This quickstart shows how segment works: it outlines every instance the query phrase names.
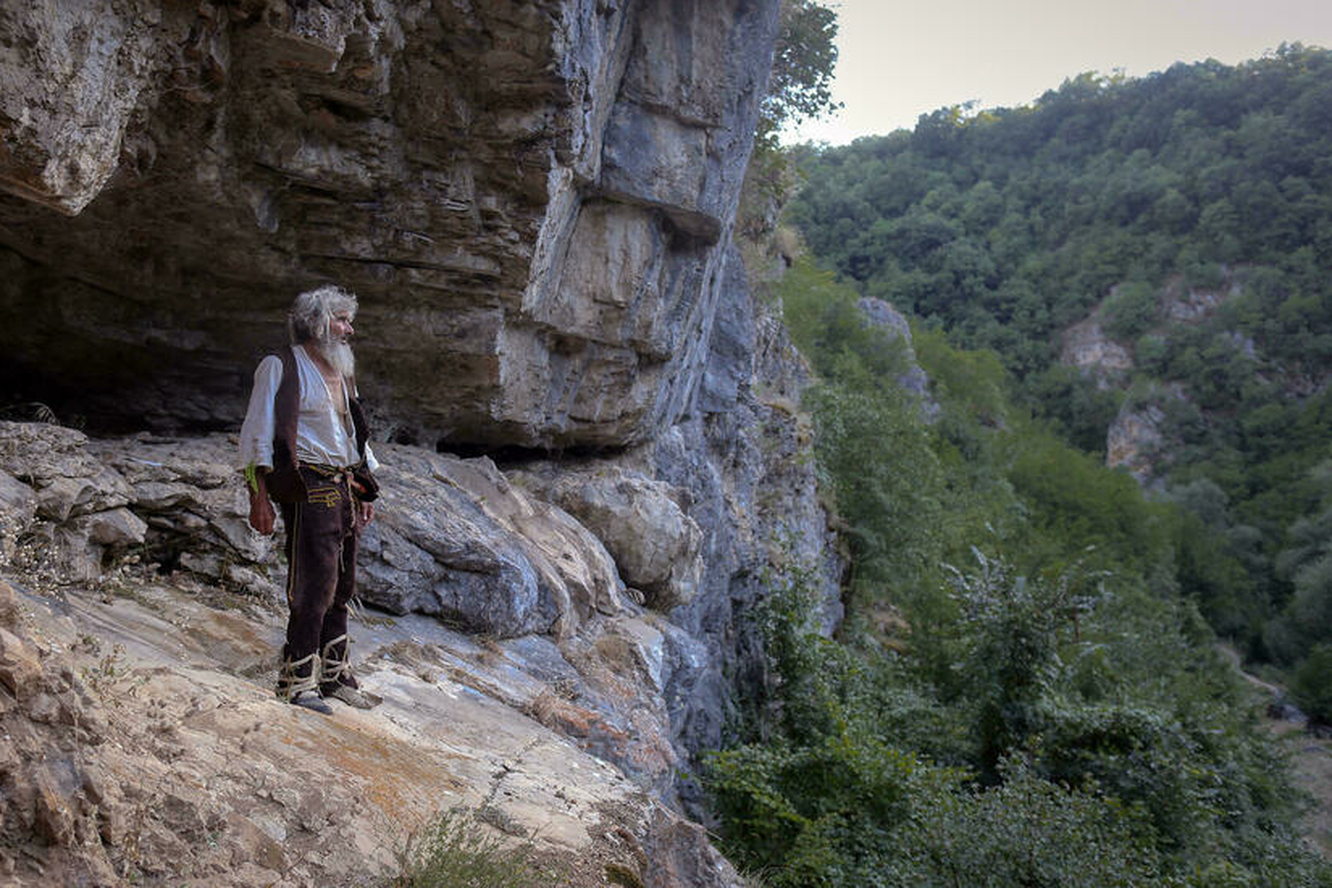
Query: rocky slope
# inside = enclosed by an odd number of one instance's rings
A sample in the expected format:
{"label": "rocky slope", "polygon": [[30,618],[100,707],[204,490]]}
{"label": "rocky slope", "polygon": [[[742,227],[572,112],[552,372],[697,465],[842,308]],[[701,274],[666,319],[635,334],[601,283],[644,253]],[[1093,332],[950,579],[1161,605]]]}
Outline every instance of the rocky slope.
{"label": "rocky slope", "polygon": [[[814,566],[826,589],[825,628],[831,632],[841,616],[838,582],[841,565],[816,496],[808,421],[795,410],[807,374],[779,324],[755,304],[736,261],[693,417],[644,445],[612,454],[525,459],[499,467],[487,457],[464,459],[411,446],[381,444],[383,503],[361,547],[362,596],[379,614],[356,624],[357,650],[369,687],[387,700],[375,713],[411,729],[410,758],[432,761],[462,746],[485,764],[446,795],[424,791],[396,800],[386,822],[372,810],[354,824],[361,850],[376,848],[368,873],[392,873],[409,830],[455,804],[486,812],[495,787],[477,776],[515,770],[510,743],[488,746],[491,731],[517,732],[521,748],[578,749],[610,770],[609,810],[635,818],[634,844],[606,846],[595,837],[621,834],[600,812],[601,796],[574,812],[550,800],[574,792],[557,781],[546,796],[489,817],[520,832],[572,817],[576,840],[543,840],[544,853],[599,885],[629,858],[653,885],[733,884],[702,834],[675,811],[701,812],[696,785],[679,779],[698,751],[719,745],[737,690],[767,680],[754,616],[765,592],[765,575],[797,561]],[[234,467],[235,439],[225,435],[95,438],[57,425],[5,423],[0,424],[0,551],[40,637],[46,671],[79,678],[56,691],[79,698],[93,676],[105,686],[163,681],[148,702],[203,682],[223,712],[239,706],[257,723],[303,717],[268,699],[282,620],[280,559],[275,543],[247,529],[243,486]],[[177,825],[153,821],[160,842],[146,855],[101,841],[52,841],[30,801],[47,759],[45,740],[10,758],[4,777],[16,801],[5,821],[17,824],[13,871],[37,884],[51,872],[138,873],[149,880],[187,871],[203,874],[259,853],[243,839],[256,836],[224,805],[207,809],[225,853],[173,847],[166,865],[156,856]],[[298,858],[282,858],[288,884],[349,879],[357,854],[329,855],[327,829]],[[371,758],[348,775],[345,759],[308,765],[325,776],[417,786],[422,768],[396,773],[401,757]],[[188,718],[121,701],[128,708],[107,736],[127,745],[158,717],[180,730]],[[477,724],[464,723],[452,705],[460,696],[487,701]],[[226,782],[209,769],[249,751],[248,745],[195,764],[209,784]],[[222,884],[267,884],[268,872],[217,875]],[[76,788],[66,788],[61,810],[92,810]],[[131,761],[107,779],[120,788],[140,766]],[[221,740],[207,732],[191,740],[214,749]],[[153,795],[140,808],[156,813],[163,796]],[[101,828],[95,817],[81,828],[85,839]],[[246,787],[232,784],[229,797],[242,800]],[[78,734],[56,745],[77,751]],[[643,825],[658,822],[665,840]]]}
{"label": "rocky slope", "polygon": [[[1168,441],[1162,430],[1167,416],[1164,407],[1172,401],[1190,401],[1188,390],[1179,382],[1153,384],[1146,394],[1125,398],[1117,415],[1107,429],[1106,462],[1109,467],[1123,467],[1144,486],[1157,486],[1170,465],[1170,449],[1176,442]],[[1094,380],[1099,390],[1129,390],[1135,366],[1134,344],[1116,341],[1104,328],[1106,305],[1116,296],[1117,287],[1082,320],[1063,331],[1060,338],[1060,361]],[[1240,295],[1241,289],[1233,269],[1225,269],[1221,285],[1210,289],[1189,288],[1181,277],[1174,277],[1159,294],[1160,310],[1149,335],[1163,342],[1170,334],[1171,325],[1193,325],[1207,320],[1223,303]],[[1253,342],[1239,343],[1252,354]]]}
{"label": "rocky slope", "polygon": [[[270,0],[81,0],[0,8],[0,321],[7,333],[0,388],[94,434],[50,424],[0,424],[0,570],[17,591],[1,635],[0,712],[12,743],[0,749],[5,835],[0,862],[20,885],[197,876],[205,884],[370,884],[395,871],[406,834],[454,805],[480,812],[489,828],[537,832],[541,853],[590,884],[727,885],[736,877],[682,812],[702,814],[696,785],[683,778],[700,751],[720,745],[738,693],[767,679],[755,617],[770,572],[811,565],[825,599],[824,630],[838,625],[841,563],[816,495],[808,421],[796,410],[806,371],[779,324],[753,298],[731,233],[776,29],[776,0],[543,0],[484,3]],[[281,342],[283,312],[296,290],[330,279],[361,294],[358,380],[378,430],[385,500],[362,545],[362,595],[371,615],[354,623],[362,674],[384,703],[368,715],[340,712],[332,725],[269,698],[283,613],[276,545],[248,530],[233,441],[255,360]]]}
{"label": "rocky slope", "polygon": [[[410,834],[444,810],[464,806],[503,831],[537,834],[540,855],[592,886],[629,871],[645,885],[738,885],[701,830],[677,813],[695,789],[676,780],[695,751],[718,744],[737,680],[763,681],[758,640],[746,618],[763,595],[762,573],[801,557],[827,561],[830,628],[836,621],[836,558],[824,553],[824,529],[807,456],[808,429],[799,416],[751,397],[746,379],[732,408],[633,453],[569,465],[546,460],[501,472],[488,458],[463,459],[407,446],[383,445],[383,502],[362,547],[363,601],[375,606],[352,623],[359,673],[384,703],[368,715],[342,710],[330,722],[270,698],[283,622],[278,547],[245,526],[246,501],[228,436],[91,438],[78,431],[47,424],[0,423],[0,546],[14,587],[0,638],[0,705],[10,745],[0,750],[6,833],[0,863],[19,884],[156,882],[168,876],[207,877],[210,884],[372,884],[395,872]],[[650,478],[633,466],[683,470],[680,486]],[[757,422],[762,445],[734,432],[740,422]],[[683,460],[692,438],[710,450]]]}
{"label": "rocky slope", "polygon": [[363,684],[384,701],[368,714],[344,708],[329,718],[281,703],[271,696],[272,650],[281,642],[282,618],[267,602],[178,578],[160,579],[130,568],[90,585],[0,587],[0,775],[5,842],[0,847],[0,870],[7,885],[193,884],[262,886],[381,885],[398,871],[413,835],[443,810],[465,809],[489,829],[520,838],[535,835],[537,858],[578,885],[606,885],[619,872],[645,885],[735,885],[737,878],[697,825],[688,823],[596,753],[617,732],[576,701],[595,681],[601,694],[634,684],[644,647],[627,627],[582,651],[585,680],[553,642],[541,639],[507,642],[461,635],[426,617],[353,621],[353,632],[372,657],[360,665]]}

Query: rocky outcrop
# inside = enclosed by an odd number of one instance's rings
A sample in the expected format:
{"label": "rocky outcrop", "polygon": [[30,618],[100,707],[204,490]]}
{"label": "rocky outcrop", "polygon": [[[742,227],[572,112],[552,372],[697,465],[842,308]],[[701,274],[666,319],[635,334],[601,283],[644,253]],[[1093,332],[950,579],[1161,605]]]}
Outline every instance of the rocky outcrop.
{"label": "rocky outcrop", "polygon": [[510,484],[488,459],[462,460],[412,449],[389,447],[382,475],[384,520],[368,529],[364,541],[362,595],[366,600],[395,613],[418,612],[438,615],[472,630],[504,637],[537,632],[567,637],[596,614],[620,614],[623,584],[605,547],[589,530],[557,507],[530,498]]}
{"label": "rocky outcrop", "polygon": [[696,598],[671,612],[671,620],[703,642],[699,669],[677,671],[665,694],[678,744],[691,751],[720,746],[725,724],[736,717],[736,696],[745,697],[767,679],[757,616],[770,588],[793,570],[802,573],[822,600],[821,629],[830,635],[842,619],[841,580],[846,563],[819,499],[812,449],[813,433],[809,418],[796,409],[809,372],[784,329],[750,293],[738,252],[731,252],[728,267],[728,284],[719,316],[728,320],[714,339],[706,386],[694,415],[631,456],[649,468],[650,474],[688,492],[688,514],[703,531],[703,573]]}
{"label": "rocky outcrop", "polygon": [[606,543],[625,582],[643,593],[653,608],[666,612],[695,598],[702,569],[700,550],[702,535],[696,523],[681,510],[683,491],[612,463],[592,470],[555,470],[551,465],[539,466],[537,471],[519,472],[518,483],[538,491],[541,497],[566,509]]}
{"label": "rocky outcrop", "polygon": [[740,880],[698,827],[684,821],[575,738],[545,726],[542,716],[556,699],[573,708],[582,680],[550,641],[477,642],[424,617],[351,623],[360,644],[375,655],[358,666],[363,687],[384,701],[369,713],[346,709],[329,718],[276,701],[269,690],[273,649],[281,640],[281,618],[259,600],[128,568],[98,589],[70,583],[54,597],[0,583],[0,808],[6,835],[0,862],[6,885],[174,884],[183,879],[219,886],[346,886],[384,883],[399,871],[411,843],[445,811],[459,811],[479,837],[497,835],[508,844],[529,838],[535,863],[580,885],[624,884],[625,873],[652,888],[739,887]]}
{"label": "rocky outcrop", "polygon": [[1090,375],[1096,380],[1098,388],[1105,389],[1121,381],[1134,366],[1133,357],[1127,348],[1109,337],[1103,329],[1099,311],[1094,313],[1085,320],[1067,329],[1061,336],[1060,359],[1064,364],[1077,368]]}
{"label": "rocky outcrop", "polygon": [[1167,283],[1163,295],[1163,315],[1168,321],[1188,323],[1199,323],[1215,312],[1222,303],[1240,295],[1242,289],[1236,269],[1222,265],[1221,270],[1221,281],[1216,287],[1196,288],[1188,286],[1183,276],[1175,276]]}
{"label": "rocky outcrop", "polygon": [[1161,427],[1166,415],[1156,404],[1148,404],[1136,409],[1130,408],[1126,403],[1108,429],[1106,463],[1111,468],[1124,467],[1141,484],[1146,484],[1156,475],[1163,439]]}
{"label": "rocky outcrop", "polygon": [[776,30],[776,0],[552,0],[467,4],[254,0],[240,3],[82,0],[10,7],[0,14],[0,185],[0,312],[9,336],[0,382],[102,427],[219,428],[235,426],[255,359],[281,342],[284,309],[296,291],[319,280],[337,280],[362,295],[361,388],[396,441],[502,446],[618,447],[646,440],[684,416],[701,381],[724,274],[724,259]]}
{"label": "rocky outcrop", "polygon": [[[114,674],[144,676],[175,730],[189,735],[182,780],[216,786],[221,802],[175,803],[153,790],[132,805],[158,860],[185,861],[203,878],[243,859],[299,885],[352,864],[326,845],[326,825],[351,826],[371,872],[390,872],[386,836],[458,799],[496,824],[558,821],[555,852],[651,886],[736,884],[734,873],[673,809],[699,798],[682,775],[698,751],[719,746],[742,689],[768,681],[756,615],[774,578],[800,572],[823,596],[822,630],[838,626],[843,561],[818,500],[808,419],[797,408],[808,373],[778,321],[752,298],[731,230],[776,28],[777,0],[502,0],[496,3],[82,0],[0,11],[0,265],[1,385],[97,435],[49,425],[0,424],[0,544],[33,618],[57,643],[36,645],[54,699],[81,691],[58,670],[95,669],[104,657],[79,639],[120,640],[131,663]],[[330,279],[361,294],[358,384],[374,413],[384,501],[361,546],[361,589],[372,615],[356,624],[367,687],[386,701],[369,721],[354,718],[302,768],[238,726],[264,721],[301,749],[316,747],[301,714],[266,699],[282,618],[280,557],[273,542],[250,531],[228,431],[237,427],[254,361],[283,340],[283,312],[296,290]],[[23,842],[57,840],[34,858],[49,874],[84,852],[59,836],[101,834],[82,784],[65,781],[41,827],[21,795]],[[134,702],[104,736],[152,753],[153,708]],[[137,863],[119,846],[89,842],[90,878]],[[253,749],[273,794],[250,806],[239,763]],[[5,774],[34,786],[46,735],[36,736]],[[349,790],[311,802],[288,788],[331,781]],[[222,705],[196,719],[193,686]],[[268,872],[235,871],[235,884],[267,884]],[[160,785],[177,791],[174,775],[147,764]],[[218,845],[198,846],[196,819]],[[550,762],[573,748],[560,778]]]}
{"label": "rocky outcrop", "polygon": [[1160,489],[1173,461],[1173,444],[1177,443],[1168,433],[1168,417],[1171,411],[1194,411],[1186,389],[1180,382],[1149,386],[1144,394],[1126,399],[1108,430],[1106,462],[1110,468],[1124,467],[1144,487]]}
{"label": "rocky outcrop", "polygon": [[[413,621],[412,644],[444,631],[453,645],[468,644],[462,629],[527,652],[524,663],[506,666],[507,682],[537,677],[558,689],[521,695],[488,678],[481,690],[605,761],[655,798],[696,800],[693,786],[675,782],[693,752],[720,745],[737,684],[764,682],[764,658],[754,616],[770,585],[769,572],[808,565],[826,595],[825,630],[832,631],[840,617],[838,582],[842,565],[816,496],[808,424],[791,406],[799,391],[776,388],[756,398],[758,357],[787,350],[787,360],[799,366],[788,345],[748,345],[748,362],[713,364],[714,377],[746,368],[727,411],[702,413],[654,443],[611,460],[583,459],[572,469],[545,466],[549,487],[531,486],[537,472],[502,473],[488,458],[462,459],[406,446],[384,445],[380,515],[363,536],[360,564],[364,600]],[[222,436],[170,439],[143,434],[121,439],[90,439],[81,432],[52,425],[0,423],[0,490],[7,491],[0,516],[11,566],[41,590],[85,589],[96,598],[110,589],[136,600],[151,575],[179,578],[154,584],[164,589],[200,588],[280,612],[282,570],[275,542],[247,529],[245,492],[233,465],[235,441]],[[635,569],[666,569],[664,585],[652,591],[647,611],[626,593],[618,565]],[[269,649],[245,641],[247,675],[266,675],[273,667],[277,641]],[[685,558],[633,561],[637,555],[683,545]],[[545,497],[587,507],[588,527]],[[781,333],[779,325],[759,324],[765,338]],[[213,644],[234,647],[236,638],[218,638]]]}
{"label": "rocky outcrop", "polygon": [[[1238,297],[1243,289],[1235,268],[1221,266],[1221,277],[1217,286],[1209,288],[1190,287],[1183,275],[1172,276],[1158,295],[1160,305],[1146,333],[1135,343],[1116,342],[1103,327],[1107,304],[1120,294],[1120,285],[1112,287],[1107,297],[1086,318],[1063,331],[1060,338],[1060,361],[1094,380],[1100,390],[1118,390],[1126,395],[1106,434],[1106,466],[1126,468],[1142,486],[1160,485],[1170,464],[1169,453],[1172,443],[1166,421],[1169,402],[1189,402],[1189,394],[1181,383],[1151,383],[1149,397],[1131,391],[1148,381],[1134,378],[1136,349],[1148,348],[1156,352],[1164,349],[1176,326],[1186,327],[1204,324],[1225,301]],[[1257,351],[1251,338],[1230,330],[1223,334],[1237,354],[1254,360]],[[1301,380],[1282,387],[1300,396],[1312,390],[1301,391]]]}
{"label": "rocky outcrop", "polygon": [[[347,798],[318,797],[321,825],[349,826],[331,812],[342,810],[363,837],[347,852],[321,858],[318,841],[299,853],[331,872],[349,872],[366,847],[383,847],[390,826],[402,833],[441,809],[431,787],[443,779],[457,801],[456,767],[441,764],[457,751],[459,729],[493,766],[478,767],[471,784],[474,797],[499,758],[520,748],[530,768],[548,743],[552,768],[575,746],[620,788],[601,801],[646,811],[671,799],[684,752],[674,742],[667,691],[705,668],[708,651],[698,639],[619,594],[622,584],[606,548],[569,514],[519,491],[486,459],[460,460],[409,448],[386,446],[379,519],[365,533],[361,561],[367,601],[387,606],[397,617],[359,618],[355,647],[366,687],[389,700],[389,721],[413,735],[399,756],[354,769],[358,779],[414,786],[406,811],[346,811]],[[184,705],[201,697],[182,689],[199,684],[225,723],[210,721],[199,735],[189,712],[153,709],[149,714],[189,738],[190,767],[216,787],[236,785],[190,815],[225,837],[219,856],[197,852],[188,865],[203,874],[228,855],[250,860],[263,849],[244,844],[254,830],[236,817],[247,784],[222,761],[248,751],[245,742],[266,707],[290,720],[287,706],[246,702],[265,699],[282,637],[281,569],[274,542],[244,528],[246,501],[237,473],[225,463],[235,445],[220,437],[169,441],[147,437],[91,440],[77,430],[3,422],[0,443],[6,487],[27,488],[28,497],[10,497],[2,514],[15,569],[30,587],[28,603],[75,622],[56,626],[67,649],[84,637],[127,650],[127,664],[77,667],[106,671],[106,682],[140,668],[150,689]],[[678,814],[641,814],[644,847],[663,841],[673,856],[703,853],[719,884],[729,884],[704,836],[672,827]],[[297,763],[261,746],[279,772],[275,784],[298,788],[310,783],[346,784],[344,758]],[[550,779],[530,774],[537,796],[482,799],[512,813],[525,831],[549,823]],[[0,636],[0,684],[28,688],[40,664],[29,646]],[[124,746],[157,723],[134,707],[99,734]],[[165,821],[155,826],[159,869],[180,858],[180,824]],[[491,708],[478,725],[459,725],[454,699],[461,687]],[[101,528],[120,512],[135,518],[141,531],[135,539],[108,538]],[[32,750],[8,772],[24,787],[40,773]],[[583,849],[596,805],[568,816]],[[93,810],[75,786],[66,789],[60,810]],[[291,804],[285,832],[314,816],[299,799]],[[126,762],[103,778],[117,793],[129,780]],[[356,744],[381,743],[363,736],[375,726],[355,722]],[[82,685],[66,680],[55,693],[79,696]],[[487,736],[497,730],[525,736],[521,744]],[[692,885],[658,875],[643,884]],[[381,854],[372,866],[391,868],[391,854]],[[126,861],[110,848],[107,859],[125,869]],[[38,509],[58,500],[76,507]],[[86,835],[101,828],[94,814]],[[393,715],[394,694],[405,712]],[[158,783],[175,785],[165,771]]]}
{"label": "rocky outcrop", "polygon": [[896,378],[897,386],[919,399],[924,417],[929,421],[937,417],[941,407],[929,396],[929,378],[917,361],[912,343],[909,322],[894,306],[883,300],[871,297],[863,297],[856,304],[871,324],[890,333],[894,341],[900,344],[904,369]]}
{"label": "rocky outcrop", "polygon": [[[487,458],[464,460],[387,444],[383,449],[381,520],[368,527],[361,544],[360,593],[365,600],[395,614],[414,612],[435,615],[474,631],[503,638],[538,632],[565,639],[595,615],[620,614],[623,584],[606,549],[588,530],[557,507],[530,498],[511,485]],[[33,511],[20,504],[7,517],[15,536],[47,554],[39,566],[57,581],[95,580],[115,558],[139,546],[152,562],[279,601],[282,569],[275,540],[255,534],[247,525],[248,503],[234,467],[235,446],[224,437],[170,440],[147,437],[91,441],[78,431],[48,425],[0,423],[0,466],[9,485],[29,479]]]}

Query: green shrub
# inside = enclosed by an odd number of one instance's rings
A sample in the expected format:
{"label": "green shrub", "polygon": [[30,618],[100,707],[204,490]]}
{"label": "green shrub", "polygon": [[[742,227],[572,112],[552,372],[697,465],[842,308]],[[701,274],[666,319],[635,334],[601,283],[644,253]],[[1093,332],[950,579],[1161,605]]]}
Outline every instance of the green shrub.
{"label": "green shrub", "polygon": [[1115,340],[1126,343],[1135,340],[1159,321],[1159,306],[1155,289],[1149,284],[1137,282],[1117,287],[1106,301],[1104,307],[1104,329]]}
{"label": "green shrub", "polygon": [[975,572],[953,574],[961,614],[953,644],[960,674],[952,702],[929,701],[931,687],[916,685],[908,662],[820,637],[811,614],[815,599],[799,573],[781,579],[768,603],[763,623],[772,676],[766,721],[749,742],[709,756],[702,775],[720,817],[725,850],[742,865],[761,871],[771,888],[948,885],[1019,886],[1326,885],[1332,871],[1302,850],[1291,827],[1296,809],[1283,765],[1260,730],[1236,717],[1237,681],[1211,650],[1197,614],[1101,573],[1078,568],[1021,576],[1001,559],[979,554]]}
{"label": "green shrub", "polygon": [[[800,569],[769,578],[770,596],[760,616],[769,668],[761,696],[741,704],[749,720],[732,734],[736,745],[707,757],[700,775],[715,804],[725,851],[773,888],[946,885],[1041,886],[1324,885],[1330,871],[1299,849],[1290,781],[1266,736],[1245,717],[1233,670],[1212,652],[1214,637],[1198,611],[1238,607],[1249,559],[1267,557],[1250,532],[1257,519],[1232,507],[1236,460],[1210,465],[1190,491],[1198,514],[1184,516],[1176,503],[1149,502],[1131,478],[1074,449],[1013,404],[1003,367],[989,351],[957,351],[936,330],[915,330],[916,354],[930,377],[931,421],[898,383],[905,355],[900,343],[864,322],[853,289],[802,260],[777,288],[796,339],[818,376],[802,407],[813,412],[820,485],[845,522],[852,558],[848,618],[836,641],[818,635],[817,598]],[[1315,533],[1292,533],[1292,571],[1321,556]],[[945,561],[960,562],[982,545],[975,571],[946,576]],[[1210,335],[1185,344],[1200,362],[1216,359]],[[1071,428],[1105,407],[1092,398],[1066,418]],[[940,182],[931,199],[940,207],[957,198],[957,189]],[[921,247],[932,229],[922,217],[908,241]],[[1180,600],[1181,582],[1199,598]],[[1077,384],[1050,374],[1050,385]],[[1199,590],[1223,579],[1209,597]]]}
{"label": "green shrub", "polygon": [[1294,672],[1291,691],[1300,707],[1311,717],[1325,723],[1332,723],[1332,644],[1324,643],[1315,647]]}
{"label": "green shrub", "polygon": [[909,863],[897,863],[900,873],[889,885],[964,885],[970,888],[1009,888],[1013,886],[1048,886],[1052,888],[1101,888],[1180,884],[1162,873],[1147,830],[1135,812],[1098,793],[1090,783],[1076,789],[1047,782],[1020,756],[1001,762],[1002,783],[989,790],[970,789],[958,792],[922,810],[902,839]]}
{"label": "green shrub", "polygon": [[979,572],[969,575],[953,569],[954,594],[962,601],[966,634],[970,649],[964,667],[968,677],[968,697],[977,708],[976,727],[982,779],[989,784],[997,781],[1000,759],[1023,748],[1042,727],[1041,709],[1054,692],[1060,673],[1059,649],[1064,635],[1071,633],[1080,615],[1090,609],[1096,597],[1095,578],[1082,579],[1076,571],[1064,572],[1053,580],[1013,575],[1004,561],[988,558],[976,549]]}
{"label": "green shrub", "polygon": [[538,865],[531,841],[504,841],[480,824],[470,812],[456,808],[443,813],[434,823],[413,837],[404,855],[402,874],[395,883],[396,888],[548,888],[558,874]]}

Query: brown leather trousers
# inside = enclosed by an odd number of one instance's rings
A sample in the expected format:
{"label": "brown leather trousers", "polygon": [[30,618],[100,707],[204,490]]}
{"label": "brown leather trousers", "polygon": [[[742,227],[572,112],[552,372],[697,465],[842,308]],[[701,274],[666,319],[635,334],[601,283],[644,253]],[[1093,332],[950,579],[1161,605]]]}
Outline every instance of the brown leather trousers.
{"label": "brown leather trousers", "polygon": [[[356,504],[351,488],[351,472],[301,464],[299,470],[309,495],[304,503],[281,504],[289,569],[286,590],[289,612],[283,659],[296,662],[315,652],[327,657],[326,645],[341,638],[331,653],[334,658],[346,660],[348,603],[356,592],[356,562],[359,531],[356,519]],[[341,675],[340,682],[355,687],[357,683],[348,670]],[[311,663],[297,669],[298,676],[309,676]],[[332,690],[336,682],[321,686],[322,691]]]}

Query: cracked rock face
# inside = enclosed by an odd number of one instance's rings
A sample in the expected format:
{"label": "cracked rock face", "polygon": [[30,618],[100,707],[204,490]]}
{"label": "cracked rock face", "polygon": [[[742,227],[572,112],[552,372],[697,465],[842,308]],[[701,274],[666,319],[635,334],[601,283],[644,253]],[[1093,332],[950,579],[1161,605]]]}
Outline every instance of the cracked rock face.
{"label": "cracked rock face", "polygon": [[[379,518],[361,536],[358,585],[363,600],[397,614],[420,611],[498,638],[545,632],[564,639],[597,615],[621,613],[623,582],[603,544],[572,516],[513,487],[487,458],[462,460],[413,448],[385,445]],[[233,467],[231,445],[219,436],[200,439],[89,439],[78,431],[56,426],[0,422],[0,538],[11,564],[46,563],[65,581],[94,579],[136,547],[143,559],[281,601],[279,539],[261,536],[247,527],[247,495]],[[15,550],[21,542],[32,552]]]}
{"label": "cracked rock face", "polygon": [[686,498],[684,491],[617,465],[603,465],[586,470],[545,468],[544,472],[521,472],[515,480],[569,512],[606,544],[625,583],[643,593],[654,609],[666,612],[695,598],[703,567],[700,552],[702,534],[698,526],[682,509],[679,501]]}
{"label": "cracked rock face", "polygon": [[[818,575],[827,633],[839,622],[841,560],[817,498],[808,424],[796,407],[807,374],[778,323],[755,306],[731,231],[775,33],[778,0],[229,0],[47,0],[0,10],[0,323],[5,330],[0,405],[37,400],[98,433],[153,429],[153,435],[85,440],[78,432],[22,431],[53,436],[50,461],[0,460],[0,552],[12,562],[52,554],[64,584],[100,581],[109,564],[158,565],[171,576],[280,601],[276,550],[244,527],[245,502],[230,443],[198,432],[237,429],[255,362],[285,340],[284,313],[296,291],[332,279],[359,293],[358,385],[373,416],[386,503],[363,542],[360,576],[366,598],[394,614],[418,611],[487,635],[533,662],[469,683],[620,770],[660,799],[693,792],[674,783],[691,753],[719,744],[736,688],[766,680],[756,619],[773,565],[806,564]],[[665,825],[642,842],[658,866],[645,885],[727,884],[710,852],[690,861],[671,849],[694,847],[699,831]],[[445,450],[541,448],[571,479],[523,490],[510,467],[434,453]],[[448,645],[384,638],[381,645],[418,672],[458,674]],[[501,685],[526,670],[551,687],[513,695]],[[405,613],[414,638],[446,630],[431,618]],[[623,592],[630,577],[652,611]]]}
{"label": "cracked rock face", "polygon": [[361,295],[360,383],[382,429],[399,441],[428,444],[615,447],[645,441],[683,415],[699,385],[722,284],[722,265],[775,35],[776,0],[496,0],[480,4],[384,0],[168,2],[161,0],[46,0],[0,10],[0,190],[0,316],[9,346],[0,365],[0,386],[111,428],[227,428],[238,422],[254,361],[284,341],[284,311],[296,292],[320,281],[337,280]]}
{"label": "cracked rock face", "polygon": [[[0,816],[6,826],[0,869],[6,886],[178,884],[183,881],[234,888],[388,884],[399,875],[413,845],[445,811],[483,838],[508,845],[530,835],[533,866],[562,874],[560,883],[588,888],[622,881],[613,876],[625,873],[645,888],[739,888],[742,881],[697,825],[686,822],[643,790],[631,769],[655,734],[622,742],[616,713],[588,710],[626,680],[613,670],[635,668],[631,658],[575,657],[581,674],[550,641],[537,638],[482,646],[425,618],[354,623],[361,649],[372,655],[356,665],[364,686],[384,702],[368,713],[341,707],[328,717],[276,700],[268,686],[273,648],[281,642],[281,617],[253,598],[224,595],[184,579],[123,572],[112,595],[73,582],[53,598],[0,580]],[[552,701],[584,718],[582,735],[547,717]],[[642,709],[633,707],[635,733]]]}

